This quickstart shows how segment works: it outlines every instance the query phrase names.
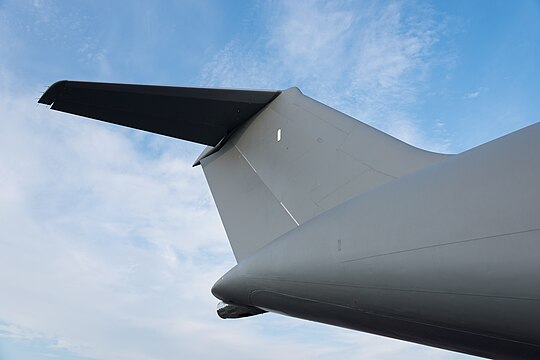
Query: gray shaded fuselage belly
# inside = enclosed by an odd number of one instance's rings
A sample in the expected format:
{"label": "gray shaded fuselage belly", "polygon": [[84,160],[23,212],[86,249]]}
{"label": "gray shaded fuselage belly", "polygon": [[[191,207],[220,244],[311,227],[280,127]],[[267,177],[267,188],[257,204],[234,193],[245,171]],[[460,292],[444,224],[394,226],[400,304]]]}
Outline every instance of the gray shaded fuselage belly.
{"label": "gray shaded fuselage belly", "polygon": [[501,358],[531,358],[540,356],[540,215],[540,123],[529,127],[440,162],[363,194],[316,217],[278,238],[242,261],[216,283],[212,292],[225,302],[251,306],[296,317],[481,356]]}

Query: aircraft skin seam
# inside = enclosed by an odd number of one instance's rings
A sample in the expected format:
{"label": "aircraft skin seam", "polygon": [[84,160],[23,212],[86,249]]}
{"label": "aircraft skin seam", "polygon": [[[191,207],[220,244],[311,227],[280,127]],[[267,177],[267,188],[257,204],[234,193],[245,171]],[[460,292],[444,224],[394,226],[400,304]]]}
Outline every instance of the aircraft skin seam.
{"label": "aircraft skin seam", "polygon": [[463,243],[489,239],[499,237],[539,231],[540,228],[536,228],[534,229],[530,229],[513,232],[493,235],[482,237],[468,239],[451,242],[440,244],[436,244],[415,248],[396,251],[387,253],[371,255],[369,256],[359,258],[344,260],[340,262],[345,263],[359,261],[372,258],[379,257],[396,254],[432,248],[446,246]]}
{"label": "aircraft skin seam", "polygon": [[[458,332],[463,333],[471,334],[483,337],[501,340],[520,344],[524,344],[536,347],[540,347],[540,344],[531,343],[507,338],[489,335],[479,333],[445,326],[438,325],[420,321],[416,321],[411,319],[395,316],[377,313],[354,308],[338,304],[314,300],[312,299],[276,292],[265,290],[255,290],[251,292],[250,297],[255,293],[260,292],[267,292],[275,294],[302,300],[326,305],[339,307],[352,310],[357,311],[374,316],[382,317],[404,321],[412,323],[454,331]],[[268,311],[272,311],[270,308]]]}
{"label": "aircraft skin seam", "polygon": [[[352,183],[358,179],[363,176],[371,170],[375,170],[377,172],[376,170],[369,167],[369,166],[365,166],[368,167],[358,175],[354,176],[327,194],[316,202],[316,205],[324,201],[331,196],[345,187]],[[363,193],[364,192],[361,192],[356,195],[359,195]],[[386,175],[386,174],[379,172],[380,173],[384,175]],[[391,178],[395,179],[397,178],[393,177]],[[382,184],[377,186],[377,187],[382,185],[384,184]],[[368,190],[369,191],[373,189]]]}
{"label": "aircraft skin seam", "polygon": [[[339,307],[352,310],[357,311],[374,316],[382,317],[404,321],[417,324],[449,330],[464,333],[471,334],[483,337],[507,341],[520,344],[524,344],[536,347],[540,347],[540,344],[538,344],[527,342],[501,337],[483,334],[475,332],[464,330],[454,328],[420,321],[417,321],[407,318],[377,313],[354,308],[338,304],[320,301],[315,300],[297,296],[276,292],[265,290],[255,290],[251,292],[250,297],[255,293],[260,292],[267,292],[284,296],[307,301],[316,303],[321,304]],[[271,312],[273,310],[267,310]]]}
{"label": "aircraft skin seam", "polygon": [[235,143],[234,146],[238,151],[240,154],[252,169],[256,174],[257,172],[257,171],[241,150],[239,148]]}
{"label": "aircraft skin seam", "polygon": [[[351,133],[354,129],[355,128],[351,128],[351,130],[347,130],[342,128],[338,126],[334,123],[320,116],[315,112],[311,111],[307,106],[300,104],[296,102],[291,102],[293,105],[308,113],[312,116],[323,122],[329,126],[342,133],[346,134],[345,139],[346,140],[347,138]],[[335,111],[336,110],[326,105],[315,100],[317,103],[333,111]],[[353,118],[351,118],[352,120],[357,121],[359,121]]]}
{"label": "aircraft skin seam", "polygon": [[381,290],[392,291],[422,293],[446,295],[468,296],[473,297],[480,297],[500,299],[517,300],[539,302],[540,299],[536,298],[526,298],[484,294],[464,293],[445,291],[414,289],[405,289],[386,287],[367,286],[355,284],[324,282],[308,281],[269,277],[261,277],[245,275],[246,278],[257,280],[268,280],[280,282],[307,284],[340,287],[346,287],[364,289]]}
{"label": "aircraft skin seam", "polygon": [[298,222],[287,208],[283,203],[284,202],[280,202],[281,205],[287,213],[292,219],[296,224],[298,227],[299,225],[299,223]]}
{"label": "aircraft skin seam", "polygon": [[[257,171],[245,155],[235,143],[234,146],[252,169],[257,175]],[[279,201],[279,202],[282,207],[298,227],[299,225],[299,223],[288,209],[284,204],[283,202]],[[271,190],[269,189],[271,193],[275,196]]]}
{"label": "aircraft skin seam", "polygon": [[[337,148],[337,151],[341,151],[341,152],[350,156],[356,160],[363,165],[376,172],[386,176],[390,177],[395,180],[396,179],[400,178],[400,176],[396,176],[389,173],[387,173],[369,164],[362,159],[358,158],[356,155],[344,150],[341,148]],[[421,169],[422,168],[412,171],[417,171]]]}

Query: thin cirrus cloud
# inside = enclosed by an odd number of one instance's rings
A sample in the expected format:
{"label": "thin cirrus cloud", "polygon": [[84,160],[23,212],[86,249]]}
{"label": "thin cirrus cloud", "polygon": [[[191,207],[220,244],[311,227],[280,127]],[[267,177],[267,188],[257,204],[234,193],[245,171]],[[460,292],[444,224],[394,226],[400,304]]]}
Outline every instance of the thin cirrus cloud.
{"label": "thin cirrus cloud", "polygon": [[[424,89],[426,80],[431,70],[442,62],[434,53],[433,48],[445,32],[445,20],[436,18],[436,14],[430,7],[395,3],[383,4],[364,2],[362,7],[357,4],[342,5],[334,2],[307,1],[273,3],[265,20],[265,31],[249,39],[234,39],[206,65],[201,77],[202,82],[213,86],[275,88],[299,86],[304,93],[379,128],[409,143],[432,150],[443,151],[448,147],[448,139],[441,138],[427,139],[410,108],[414,105]],[[414,9],[414,16],[409,15]]]}
{"label": "thin cirrus cloud", "polygon": [[480,91],[477,91],[469,93],[466,95],[466,98],[471,99],[478,97],[480,95]]}

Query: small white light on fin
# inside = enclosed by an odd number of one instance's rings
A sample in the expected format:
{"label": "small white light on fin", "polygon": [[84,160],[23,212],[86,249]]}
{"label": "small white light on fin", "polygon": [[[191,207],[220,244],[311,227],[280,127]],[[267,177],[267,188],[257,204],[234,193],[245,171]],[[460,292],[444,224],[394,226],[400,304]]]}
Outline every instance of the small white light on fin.
{"label": "small white light on fin", "polygon": [[281,141],[282,131],[280,127],[277,131],[277,133],[276,137],[278,142]]}

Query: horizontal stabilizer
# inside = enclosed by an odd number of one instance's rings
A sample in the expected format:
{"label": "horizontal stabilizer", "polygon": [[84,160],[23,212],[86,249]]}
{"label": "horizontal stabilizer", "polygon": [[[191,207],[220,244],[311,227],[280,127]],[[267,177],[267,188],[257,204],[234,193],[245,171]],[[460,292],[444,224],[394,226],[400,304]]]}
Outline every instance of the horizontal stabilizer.
{"label": "horizontal stabilizer", "polygon": [[38,102],[50,105],[52,109],[130,127],[176,138],[213,146],[239,126],[248,120],[276,97],[280,91],[270,91],[180,87],[69,81],[63,80],[51,85]]}

